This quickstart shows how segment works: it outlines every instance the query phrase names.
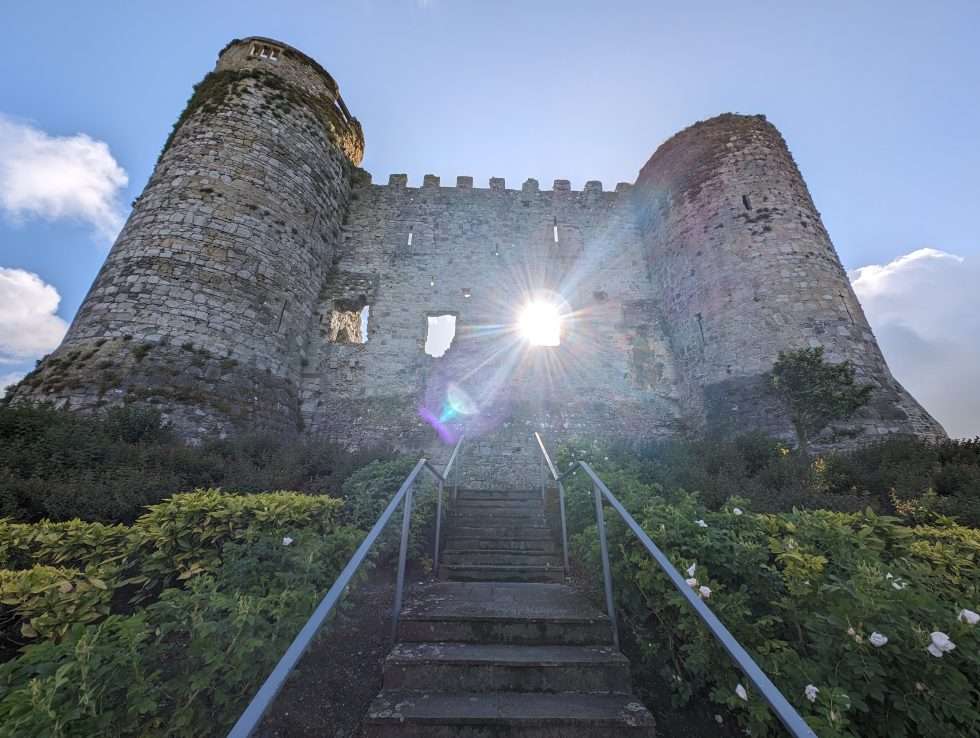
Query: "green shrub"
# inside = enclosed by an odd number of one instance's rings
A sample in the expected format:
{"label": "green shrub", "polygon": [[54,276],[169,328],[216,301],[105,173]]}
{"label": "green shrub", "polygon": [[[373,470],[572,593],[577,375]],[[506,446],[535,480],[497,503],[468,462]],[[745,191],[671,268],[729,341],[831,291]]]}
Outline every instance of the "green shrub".
{"label": "green shrub", "polygon": [[[387,506],[417,462],[413,457],[402,457],[387,461],[374,461],[355,472],[346,480],[342,488],[342,495],[346,503],[345,520],[348,524],[366,531],[372,527]],[[416,478],[413,496],[412,526],[410,534],[410,554],[415,557],[423,555],[423,543],[429,539],[435,518],[436,499],[432,477],[423,469]],[[397,552],[400,539],[400,516],[402,507],[395,516],[382,534],[377,545],[378,552],[384,557]]]}
{"label": "green shrub", "polygon": [[808,462],[793,453],[780,441],[755,433],[729,439],[671,440],[638,445],[618,444],[608,448],[575,442],[558,455],[565,465],[574,457],[587,460],[597,468],[626,469],[644,484],[660,484],[664,489],[697,491],[710,510],[719,508],[733,495],[750,500],[754,509],[761,512],[785,512],[797,507],[830,509],[845,512],[860,512],[869,506],[878,513],[907,515],[905,510],[917,512],[919,522],[938,515],[955,517],[962,524],[980,526],[980,440],[931,443],[916,439],[896,437],[847,452],[827,453]]}
{"label": "green shrub", "polygon": [[[746,500],[734,498],[712,513],[697,496],[682,492],[664,493],[662,486],[640,482],[634,469],[617,469],[608,461],[601,476],[676,567],[705,587],[709,605],[820,736],[930,736],[975,735],[980,731],[980,703],[976,677],[980,672],[980,630],[958,618],[962,609],[980,610],[980,532],[944,521],[928,526],[908,527],[895,517],[816,510],[769,514],[750,513]],[[678,703],[705,696],[730,709],[754,736],[779,734],[775,718],[621,519],[607,508],[607,522],[617,602],[641,690],[660,676],[673,686]],[[596,533],[581,472],[567,486],[575,552],[591,572],[600,571]],[[946,634],[957,647],[938,658],[927,651],[933,631]],[[740,682],[749,692],[745,702],[734,692]],[[818,688],[813,703],[804,694],[808,684]]]}
{"label": "green shrub", "polygon": [[[226,731],[304,623],[365,535],[350,522],[368,518],[394,495],[412,463],[400,460],[361,472],[347,491],[371,498],[345,504],[343,500],[292,492],[240,495],[212,489],[177,495],[152,507],[130,527],[77,521],[28,524],[0,520],[0,557],[17,570],[0,570],[0,637],[23,645],[18,656],[0,666],[0,738],[28,735],[76,737],[101,736],[208,736]],[[431,523],[431,495],[421,501],[417,529]]]}
{"label": "green shrub", "polygon": [[27,736],[66,738],[160,735],[159,729],[167,717],[163,708],[164,693],[155,661],[146,657],[154,637],[143,616],[124,617],[111,616],[97,625],[72,625],[62,642],[46,641],[27,647],[22,656],[0,666],[0,738],[20,738]]}
{"label": "green shrub", "polygon": [[[0,534],[7,533],[5,557],[29,568],[0,571],[0,604],[10,621],[21,624],[21,635],[35,642],[0,668],[0,736],[205,736],[227,729],[303,624],[363,537],[363,532],[340,523],[342,500],[292,493],[236,495],[210,490],[180,495],[153,507],[130,528],[79,522],[31,525],[0,521]],[[103,575],[35,563],[56,558],[88,563],[99,555],[111,560]],[[136,613],[125,617],[126,599],[113,598],[114,590],[135,583],[144,585]],[[53,538],[62,533],[69,545],[57,552]]]}
{"label": "green shrub", "polygon": [[60,568],[39,565],[27,570],[0,570],[0,604],[12,610],[20,621],[20,635],[27,639],[42,638],[58,640],[76,623],[88,624],[108,616],[113,592],[110,585],[113,580],[72,569]]}
{"label": "green shrub", "polygon": [[92,521],[132,523],[149,506],[177,492],[218,486],[245,492],[285,489],[321,494],[338,489],[351,471],[374,459],[392,456],[386,449],[369,449],[350,454],[338,445],[317,439],[286,434],[252,433],[230,439],[210,440],[196,447],[187,446],[164,425],[158,411],[129,407],[112,408],[97,416],[86,416],[46,406],[0,406],[0,516],[26,521],[83,519]]}
{"label": "green shrub", "polygon": [[128,553],[131,541],[131,529],[122,525],[109,525],[72,520],[64,522],[41,521],[36,523],[18,523],[0,519],[0,566],[12,569],[29,568],[35,564],[59,566],[87,567],[91,565],[103,566],[120,562]]}
{"label": "green shrub", "polygon": [[312,536],[326,536],[334,531],[344,501],[327,497],[288,492],[245,495],[226,494],[218,490],[207,490],[189,494],[176,495],[168,501],[154,506],[134,524],[133,529],[139,550],[133,554],[139,561],[138,578],[151,587],[165,586],[204,573],[213,572],[220,566],[223,545],[230,541],[248,540],[262,533],[271,533],[285,538],[299,529]]}

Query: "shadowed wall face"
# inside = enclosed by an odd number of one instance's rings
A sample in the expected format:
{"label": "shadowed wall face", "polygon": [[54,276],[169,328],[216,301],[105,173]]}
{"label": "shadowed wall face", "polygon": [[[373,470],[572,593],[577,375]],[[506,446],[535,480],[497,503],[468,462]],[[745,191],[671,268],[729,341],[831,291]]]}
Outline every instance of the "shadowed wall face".
{"label": "shadowed wall face", "polygon": [[671,334],[671,344],[680,369],[685,410],[715,430],[748,428],[786,433],[786,420],[766,391],[766,376],[781,351],[823,345],[829,362],[851,361],[861,381],[877,386],[874,400],[851,425],[853,433],[874,435],[910,431],[934,438],[945,433],[891,375],[802,178],[780,133],[762,116],[723,115],[687,128],[662,145],[642,170],[637,182],[649,262],[655,272]]}

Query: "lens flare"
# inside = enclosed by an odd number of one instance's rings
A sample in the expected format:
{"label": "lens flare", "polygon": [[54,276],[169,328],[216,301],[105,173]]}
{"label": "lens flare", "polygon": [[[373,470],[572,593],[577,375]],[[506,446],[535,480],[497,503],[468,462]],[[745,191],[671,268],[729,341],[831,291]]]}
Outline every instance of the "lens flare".
{"label": "lens flare", "polygon": [[518,325],[521,335],[533,346],[560,346],[561,326],[561,315],[557,305],[544,301],[536,300],[525,305],[520,314],[518,321]]}
{"label": "lens flare", "polygon": [[476,405],[463,388],[454,383],[449,383],[447,389],[446,408],[443,414],[451,413],[450,417],[461,415],[473,415],[477,410]]}

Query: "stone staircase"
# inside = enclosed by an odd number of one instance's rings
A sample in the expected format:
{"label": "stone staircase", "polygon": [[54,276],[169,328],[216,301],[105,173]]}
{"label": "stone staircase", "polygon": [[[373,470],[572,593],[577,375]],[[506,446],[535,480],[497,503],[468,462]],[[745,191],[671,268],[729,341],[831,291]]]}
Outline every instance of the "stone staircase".
{"label": "stone staircase", "polygon": [[538,492],[461,490],[448,521],[446,545],[440,568],[441,581],[424,584],[412,592],[401,614],[397,642],[385,662],[383,688],[372,704],[363,726],[366,738],[634,738],[654,736],[653,717],[631,694],[629,662],[612,644],[609,619],[564,581],[561,559]]}

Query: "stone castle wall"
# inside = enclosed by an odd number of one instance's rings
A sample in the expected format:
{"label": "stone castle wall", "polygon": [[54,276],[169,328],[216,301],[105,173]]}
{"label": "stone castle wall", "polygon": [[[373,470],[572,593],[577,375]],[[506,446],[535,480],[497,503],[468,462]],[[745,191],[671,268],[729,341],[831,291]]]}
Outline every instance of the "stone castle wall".
{"label": "stone castle wall", "polygon": [[672,348],[683,378],[681,392],[687,414],[704,419],[711,428],[751,428],[785,433],[787,420],[766,391],[766,376],[781,351],[821,345],[829,362],[851,361],[861,382],[876,385],[875,399],[848,427],[847,432],[869,435],[914,431],[931,437],[942,435],[942,430],[892,377],[798,169],[780,133],[762,116],[723,115],[690,127],[662,145],[641,171],[637,182],[648,252],[672,335]]}
{"label": "stone castle wall", "polygon": [[[191,440],[247,428],[300,429],[359,447],[386,445],[425,450],[439,460],[459,433],[468,435],[467,472],[472,485],[527,485],[538,477],[533,431],[542,430],[551,446],[564,439],[646,441],[687,433],[759,429],[788,435],[789,422],[765,391],[765,375],[780,351],[821,344],[832,361],[850,360],[877,390],[873,404],[824,442],[852,443],[899,431],[940,438],[944,431],[891,376],[792,157],[777,130],[760,116],[725,115],[697,124],[660,146],[636,181],[605,192],[597,181],[576,192],[563,179],[543,191],[534,179],[513,190],[495,178],[483,189],[464,176],[448,187],[430,174],[418,188],[396,174],[383,186],[357,167],[363,152],[362,130],[342,101],[335,81],[315,61],[278,41],[252,38],[230,43],[194,95],[61,347],[19,385],[14,400],[52,400],[83,411],[122,401],[154,404]],[[560,346],[530,348],[515,330],[518,309],[540,295],[560,304],[565,317]],[[457,337],[444,357],[424,353],[428,316],[455,315]]]}
{"label": "stone castle wall", "polygon": [[360,127],[341,108],[335,82],[298,53],[278,44],[276,59],[257,53],[253,40],[230,45],[221,55],[217,68],[198,87],[61,346],[39,371],[28,377],[19,395],[39,399],[54,398],[80,409],[123,400],[148,401],[164,408],[169,418],[191,437],[254,424],[293,429],[300,422],[298,396],[303,347],[314,316],[314,305],[335,250],[349,194],[351,169],[360,161]]}
{"label": "stone castle wall", "polygon": [[[462,391],[471,412],[452,413],[446,424],[480,442],[485,452],[475,457],[507,458],[507,464],[485,464],[488,475],[496,465],[500,474],[534,450],[529,438],[532,430],[545,430],[552,439],[575,436],[650,439],[678,432],[676,385],[664,324],[651,297],[652,276],[645,267],[642,242],[627,184],[605,193],[598,182],[588,183],[584,191],[572,191],[564,180],[545,192],[531,179],[518,190],[506,188],[503,180],[492,180],[490,188],[473,188],[470,178],[461,177],[455,186],[443,187],[438,178],[429,175],[421,188],[406,188],[403,175],[395,175],[386,186],[362,183],[354,188],[336,271],[327,281],[320,304],[321,331],[311,338],[311,361],[304,378],[304,411],[309,429],[363,446],[395,439],[424,447],[434,436],[425,412],[441,416],[453,392]],[[529,348],[514,328],[518,312],[540,289],[563,301],[566,314],[560,346]],[[361,344],[339,344],[328,341],[328,318],[335,303],[369,303],[368,342]],[[456,337],[448,353],[437,359],[424,353],[428,315],[456,315]]]}

